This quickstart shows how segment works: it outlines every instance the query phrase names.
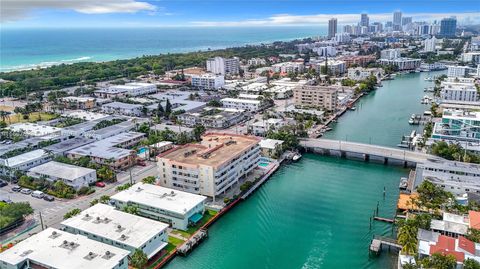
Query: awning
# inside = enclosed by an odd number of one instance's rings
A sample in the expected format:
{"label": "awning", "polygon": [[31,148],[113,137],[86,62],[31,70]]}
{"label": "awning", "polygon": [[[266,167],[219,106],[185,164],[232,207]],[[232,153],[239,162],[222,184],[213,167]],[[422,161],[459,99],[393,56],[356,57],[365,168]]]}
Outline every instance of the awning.
{"label": "awning", "polygon": [[195,224],[201,220],[203,216],[199,213],[196,213],[190,217],[189,220],[191,222]]}

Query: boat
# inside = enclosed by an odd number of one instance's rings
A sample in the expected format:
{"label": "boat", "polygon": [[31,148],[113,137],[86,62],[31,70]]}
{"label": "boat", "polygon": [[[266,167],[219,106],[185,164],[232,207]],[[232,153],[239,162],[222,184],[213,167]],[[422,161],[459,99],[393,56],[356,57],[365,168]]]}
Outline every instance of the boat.
{"label": "boat", "polygon": [[355,111],[356,109],[356,107],[354,106],[349,108],[351,109],[349,110]]}
{"label": "boat", "polygon": [[428,77],[423,80],[428,81],[432,81],[435,79],[431,77]]}
{"label": "boat", "polygon": [[328,127],[327,128],[326,126],[325,131],[329,131],[334,130],[332,128]]}
{"label": "boat", "polygon": [[296,162],[297,161],[302,157],[302,155],[298,153],[297,153],[292,157],[292,161]]}
{"label": "boat", "polygon": [[413,119],[409,119],[408,123],[412,125],[414,124],[414,120]]}
{"label": "boat", "polygon": [[402,190],[406,190],[408,186],[408,179],[406,177],[402,177],[399,185],[399,189]]}

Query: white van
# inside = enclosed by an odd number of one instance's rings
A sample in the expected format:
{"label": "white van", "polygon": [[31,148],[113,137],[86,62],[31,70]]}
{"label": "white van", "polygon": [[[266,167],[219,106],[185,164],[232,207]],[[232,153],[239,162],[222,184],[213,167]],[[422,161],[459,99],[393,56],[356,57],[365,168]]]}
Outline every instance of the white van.
{"label": "white van", "polygon": [[46,195],[41,191],[36,190],[38,191],[33,191],[31,195],[33,197],[41,199]]}

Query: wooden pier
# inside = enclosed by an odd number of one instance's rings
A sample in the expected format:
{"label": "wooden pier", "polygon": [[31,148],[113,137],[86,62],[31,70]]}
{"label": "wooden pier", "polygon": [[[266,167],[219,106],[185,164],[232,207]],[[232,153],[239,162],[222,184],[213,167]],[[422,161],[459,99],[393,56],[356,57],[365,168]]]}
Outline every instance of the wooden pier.
{"label": "wooden pier", "polygon": [[384,218],[376,216],[375,215],[374,220],[390,223],[394,223],[396,221],[393,219]]}
{"label": "wooden pier", "polygon": [[387,246],[390,248],[394,248],[400,250],[402,247],[395,239],[382,236],[375,235],[371,242],[369,250],[373,253],[377,254],[377,255],[381,252],[382,246]]}

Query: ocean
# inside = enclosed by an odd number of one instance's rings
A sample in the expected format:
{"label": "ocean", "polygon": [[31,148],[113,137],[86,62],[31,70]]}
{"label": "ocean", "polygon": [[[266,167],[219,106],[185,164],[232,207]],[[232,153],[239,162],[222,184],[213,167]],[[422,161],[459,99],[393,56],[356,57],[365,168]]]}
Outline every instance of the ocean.
{"label": "ocean", "polygon": [[298,38],[321,36],[326,34],[327,29],[323,26],[313,27],[252,27],[248,28],[238,27],[183,27],[161,28],[132,28],[122,29],[118,28],[102,29],[98,28],[92,29],[4,29],[0,30],[0,71],[4,72],[50,66],[56,64],[92,61],[97,62],[132,58],[144,55],[185,52],[232,47],[250,44],[256,44],[297,39]]}

